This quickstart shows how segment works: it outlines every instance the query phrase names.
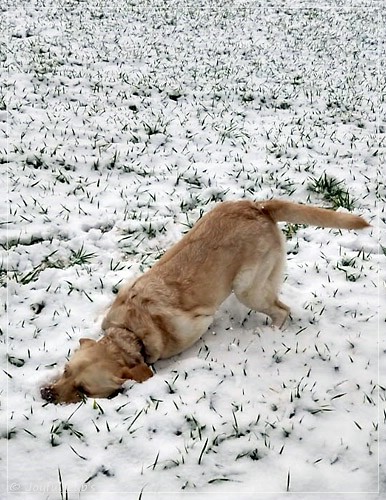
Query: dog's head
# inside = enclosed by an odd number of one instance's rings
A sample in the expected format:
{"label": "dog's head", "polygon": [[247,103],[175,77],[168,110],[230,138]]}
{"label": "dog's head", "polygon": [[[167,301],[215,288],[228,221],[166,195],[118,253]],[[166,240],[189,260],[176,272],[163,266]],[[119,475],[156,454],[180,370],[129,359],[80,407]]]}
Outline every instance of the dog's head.
{"label": "dog's head", "polygon": [[75,352],[66,365],[62,376],[53,384],[41,389],[41,396],[50,403],[74,403],[82,401],[85,397],[100,398],[112,397],[119,392],[124,382],[129,379],[139,382],[145,381],[153,375],[152,371],[141,358],[134,357],[131,363],[124,363],[115,357],[105,344],[89,339],[80,339],[80,348]]}

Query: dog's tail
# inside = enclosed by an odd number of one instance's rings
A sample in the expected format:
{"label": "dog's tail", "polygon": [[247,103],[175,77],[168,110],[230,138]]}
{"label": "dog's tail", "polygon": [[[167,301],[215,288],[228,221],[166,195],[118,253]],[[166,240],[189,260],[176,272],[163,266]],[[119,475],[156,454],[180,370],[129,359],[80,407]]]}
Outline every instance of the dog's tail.
{"label": "dog's tail", "polygon": [[352,214],[337,212],[330,209],[326,209],[308,205],[304,205],[280,200],[270,200],[262,202],[257,202],[258,208],[269,215],[275,222],[286,222],[298,224],[304,224],[330,228],[353,229],[361,229],[371,226],[362,217]]}

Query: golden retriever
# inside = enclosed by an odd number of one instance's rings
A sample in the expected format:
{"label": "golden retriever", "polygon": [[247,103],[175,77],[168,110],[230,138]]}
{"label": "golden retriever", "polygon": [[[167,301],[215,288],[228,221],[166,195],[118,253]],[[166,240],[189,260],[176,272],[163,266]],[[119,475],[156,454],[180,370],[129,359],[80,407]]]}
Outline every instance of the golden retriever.
{"label": "golden retriever", "polygon": [[120,389],[125,380],[145,381],[153,375],[149,365],[162,358],[167,358],[177,354],[191,346],[206,332],[218,307],[233,291],[239,301],[251,309],[265,314],[270,317],[274,326],[282,328],[289,314],[289,308],[279,300],[278,295],[280,288],[285,257],[283,236],[276,223],[282,221],[299,224],[309,224],[324,227],[348,229],[362,229],[370,225],[360,216],[278,200],[258,202],[243,200],[218,204],[214,209],[200,219],[182,239],[164,254],[152,268],[133,282],[122,287],[101,324],[105,334],[100,340],[80,339],[80,347],[73,355],[67,364],[63,374],[55,383],[41,390],[42,397],[49,402],[61,403],[80,402],[85,395],[95,398],[110,397]]}

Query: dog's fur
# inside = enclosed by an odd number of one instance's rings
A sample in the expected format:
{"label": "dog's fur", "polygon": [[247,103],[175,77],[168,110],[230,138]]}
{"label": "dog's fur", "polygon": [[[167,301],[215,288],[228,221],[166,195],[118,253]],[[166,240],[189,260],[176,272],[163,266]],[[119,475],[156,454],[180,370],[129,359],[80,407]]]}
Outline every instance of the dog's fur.
{"label": "dog's fur", "polygon": [[283,237],[276,223],[282,221],[299,224],[309,224],[324,227],[350,229],[361,229],[370,225],[359,216],[277,200],[259,202],[243,201],[221,203],[199,220],[188,234],[164,254],[162,258],[146,273],[121,289],[103,321],[102,328],[106,335],[100,340],[80,339],[80,347],[69,361],[61,378],[54,384],[41,390],[43,398],[51,402],[79,402],[84,394],[93,397],[107,397],[118,390],[127,378],[142,382],[153,375],[148,365],[162,358],[167,358],[181,352],[196,342],[208,328],[218,307],[233,292],[241,303],[270,317],[274,326],[282,328],[289,314],[289,308],[279,300],[278,295],[281,283],[285,256]]}

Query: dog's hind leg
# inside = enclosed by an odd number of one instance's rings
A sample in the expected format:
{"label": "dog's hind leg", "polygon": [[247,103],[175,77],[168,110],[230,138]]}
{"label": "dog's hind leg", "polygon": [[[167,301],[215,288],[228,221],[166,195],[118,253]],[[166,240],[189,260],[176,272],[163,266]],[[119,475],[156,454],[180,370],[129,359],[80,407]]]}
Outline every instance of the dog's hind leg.
{"label": "dog's hind leg", "polygon": [[249,290],[242,293],[235,293],[239,301],[252,310],[265,314],[270,317],[272,321],[272,325],[282,329],[290,313],[290,308],[276,297],[266,293],[264,297],[260,296],[261,291],[257,290]]}
{"label": "dog's hind leg", "polygon": [[272,325],[279,328],[283,328],[288,318],[290,313],[290,309],[287,305],[282,302],[276,297],[276,300],[265,309],[261,311],[269,316],[272,320]]}
{"label": "dog's hind leg", "polygon": [[272,325],[279,328],[283,327],[290,313],[290,308],[278,299],[278,294],[282,280],[282,270],[283,266],[281,261],[273,263],[273,265],[266,262],[260,268],[244,270],[236,279],[234,283],[234,292],[239,301],[249,308],[258,312],[265,314],[270,317],[272,321]]}

